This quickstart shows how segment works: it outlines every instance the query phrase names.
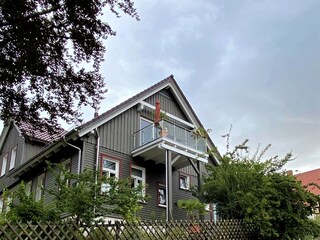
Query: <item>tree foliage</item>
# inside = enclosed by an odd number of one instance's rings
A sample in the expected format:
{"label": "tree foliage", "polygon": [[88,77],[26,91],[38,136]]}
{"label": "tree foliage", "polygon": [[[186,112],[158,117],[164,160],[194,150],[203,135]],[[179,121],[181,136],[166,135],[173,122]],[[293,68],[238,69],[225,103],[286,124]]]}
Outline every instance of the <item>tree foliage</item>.
{"label": "tree foliage", "polygon": [[219,216],[225,219],[244,219],[246,222],[253,223],[258,227],[261,239],[300,239],[309,234],[315,236],[320,235],[320,227],[307,217],[312,214],[320,199],[315,195],[308,191],[294,176],[286,174],[282,169],[284,166],[292,157],[291,152],[283,158],[276,157],[263,161],[261,159],[268,147],[258,154],[258,150],[251,159],[246,152],[248,150],[247,141],[246,141],[238,146],[231,152],[227,152],[220,161],[220,165],[216,167],[208,167],[208,174],[205,178],[202,190],[202,195],[205,200],[217,204],[217,209]]}
{"label": "tree foliage", "polygon": [[[57,221],[64,217],[72,218],[77,222],[82,222],[89,223],[97,218],[115,214],[121,218],[128,221],[134,221],[138,220],[137,212],[141,210],[142,206],[140,202],[147,200],[147,196],[141,194],[142,190],[145,186],[140,185],[135,188],[131,188],[131,179],[120,179],[100,177],[98,173],[87,170],[79,174],[67,171],[61,166],[55,167],[51,165],[47,168],[55,177],[55,187],[50,189],[44,189],[49,195],[52,201],[48,203],[43,200],[35,201],[34,195],[27,195],[23,181],[16,190],[10,191],[6,191],[5,199],[12,199],[8,201],[9,209],[0,219],[6,219],[12,221],[32,222],[41,221]],[[101,193],[101,184],[108,184],[108,192]]]}
{"label": "tree foliage", "polygon": [[[105,51],[103,40],[115,34],[110,25],[102,20],[103,13],[112,13],[119,17],[122,12],[140,20],[131,0],[14,0],[0,0],[0,117],[4,120],[14,119],[18,123],[22,120],[36,126],[40,125],[50,127],[55,126],[59,118],[69,122],[78,120],[81,116],[80,107],[89,105],[96,108],[105,90],[104,82],[99,70]],[[82,62],[91,67],[87,70],[79,67]]]}
{"label": "tree foliage", "polygon": [[9,211],[5,214],[5,218],[11,221],[15,222],[19,221],[26,222],[55,221],[58,220],[60,216],[58,211],[55,208],[53,204],[45,204],[43,200],[35,201],[34,195],[29,195],[26,193],[25,186],[22,181],[17,189],[13,191],[6,191],[4,195],[5,201],[9,208]]}
{"label": "tree foliage", "polygon": [[[50,172],[54,173],[55,177],[56,187],[48,190],[53,197],[53,202],[60,213],[66,213],[66,214],[77,221],[90,222],[95,218],[103,217],[109,214],[116,214],[128,221],[134,221],[138,219],[137,212],[143,208],[139,202],[144,201],[148,198],[140,193],[145,186],[140,185],[136,188],[131,188],[131,179],[124,179],[108,178],[100,176],[100,174],[94,171],[86,170],[79,174],[68,171],[62,168],[58,168],[59,172],[53,169],[55,168],[49,167]],[[108,192],[101,192],[101,188],[102,184],[108,185]]]}

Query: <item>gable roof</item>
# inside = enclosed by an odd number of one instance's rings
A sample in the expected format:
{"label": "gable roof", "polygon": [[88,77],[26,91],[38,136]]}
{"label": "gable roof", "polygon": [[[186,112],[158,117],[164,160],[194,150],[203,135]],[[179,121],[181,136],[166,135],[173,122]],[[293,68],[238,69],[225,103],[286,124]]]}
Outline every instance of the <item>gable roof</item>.
{"label": "gable roof", "polygon": [[[25,168],[24,165],[32,165],[34,161],[36,161],[50,152],[64,144],[63,141],[66,139],[72,138],[74,141],[77,137],[81,137],[83,136],[117,116],[124,112],[130,108],[140,103],[145,99],[151,96],[157,92],[163,89],[170,88],[174,94],[178,103],[189,121],[195,126],[199,127],[203,127],[203,126],[185,96],[172,75],[144,90],[130,98],[107,111],[85,123],[75,128],[68,132],[64,132],[58,136],[59,142],[55,141],[46,147],[39,153],[31,158],[24,164],[20,166],[14,171],[13,170],[13,175]],[[214,153],[214,162],[219,163],[220,156],[218,152]],[[216,148],[210,137],[209,136],[208,143],[210,148]],[[43,136],[44,139],[47,136]]]}
{"label": "gable roof", "polygon": [[[320,167],[319,169],[315,169],[307,172],[301,173],[294,175],[297,179],[301,181],[302,185],[306,186],[307,185],[311,183],[315,183],[319,185],[320,185]],[[313,193],[317,195],[320,195],[320,189],[315,186],[308,186],[308,190]]]}
{"label": "gable roof", "polygon": [[[124,112],[130,108],[140,103],[145,99],[162,90],[163,89],[170,89],[173,93],[177,101],[188,120],[192,123],[194,127],[199,127],[203,128],[203,126],[181,89],[175,80],[173,75],[170,76],[144,90],[123,102],[107,111],[87,122],[77,128],[79,132],[79,136],[81,137],[92,131],[103,124]],[[221,157],[218,151],[213,151],[212,153],[214,156],[216,162],[218,163]],[[210,137],[208,137],[208,142],[210,149],[216,149],[214,144]]]}
{"label": "gable roof", "polygon": [[95,129],[97,127],[101,125],[132,107],[140,103],[145,99],[149,97],[155,93],[163,89],[169,88],[173,91],[178,103],[181,107],[184,113],[187,117],[189,121],[196,126],[203,127],[200,121],[180,88],[172,75],[157,83],[146,89],[137,94],[123,102],[91,120],[84,124],[78,127],[79,131],[79,135],[80,137]]}

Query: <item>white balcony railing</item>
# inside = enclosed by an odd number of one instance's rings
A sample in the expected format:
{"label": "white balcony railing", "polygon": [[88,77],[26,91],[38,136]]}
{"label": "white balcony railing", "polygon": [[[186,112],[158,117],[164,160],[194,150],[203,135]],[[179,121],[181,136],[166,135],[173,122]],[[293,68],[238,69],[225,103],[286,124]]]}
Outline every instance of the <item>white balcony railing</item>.
{"label": "white balcony railing", "polygon": [[206,153],[206,139],[195,135],[192,131],[184,128],[168,121],[162,120],[158,125],[152,124],[138,131],[133,134],[134,140],[134,145],[133,150],[143,146],[157,139],[162,138],[172,140],[178,144],[183,145],[187,147],[201,152]]}

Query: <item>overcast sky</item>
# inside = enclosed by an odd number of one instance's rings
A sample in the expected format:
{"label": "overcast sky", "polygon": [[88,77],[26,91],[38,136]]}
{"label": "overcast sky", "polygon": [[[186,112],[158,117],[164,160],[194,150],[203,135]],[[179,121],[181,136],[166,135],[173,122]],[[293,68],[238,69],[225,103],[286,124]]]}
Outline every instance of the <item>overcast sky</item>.
{"label": "overcast sky", "polygon": [[[108,21],[117,32],[117,36],[106,40],[107,52],[102,68],[102,73],[106,80],[108,91],[99,112],[104,112],[115,105],[172,74],[183,91],[198,116],[206,128],[212,128],[211,137],[222,153],[225,151],[225,140],[219,136],[228,132],[231,123],[233,125],[231,141],[232,146],[248,138],[253,152],[260,142],[261,147],[272,144],[268,156],[277,155],[283,156],[292,150],[296,159],[287,165],[287,169],[305,171],[320,167],[320,0],[258,1],[242,1],[186,0],[176,1],[136,0],[135,4],[142,20],[138,22],[124,15],[120,18],[108,17]],[[93,111],[85,110],[85,120],[90,120],[93,116]]]}
{"label": "overcast sky", "polygon": [[[135,3],[141,18],[139,22],[124,16],[119,19],[111,18],[110,23],[117,32],[117,36],[108,40],[106,59],[102,69],[109,90],[101,107],[100,113],[166,77],[172,73],[203,124],[212,130],[211,136],[221,152],[225,151],[225,140],[219,136],[226,133],[233,124],[231,144],[235,145],[248,138],[253,151],[260,143],[261,147],[272,144],[269,154],[283,156],[292,150],[296,160],[287,165],[288,169],[304,171],[320,167],[320,4],[319,0],[297,1],[231,1],[195,0],[172,1],[140,0]],[[89,120],[94,113],[88,112],[86,116]]]}

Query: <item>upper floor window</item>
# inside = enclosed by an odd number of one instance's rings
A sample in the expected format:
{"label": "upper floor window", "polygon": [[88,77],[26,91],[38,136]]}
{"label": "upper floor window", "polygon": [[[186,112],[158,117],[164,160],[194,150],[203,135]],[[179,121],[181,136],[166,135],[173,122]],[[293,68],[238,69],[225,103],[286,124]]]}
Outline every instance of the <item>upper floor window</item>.
{"label": "upper floor window", "polygon": [[2,160],[1,174],[0,177],[4,176],[5,175],[7,166],[8,154],[5,154]]}
{"label": "upper floor window", "polygon": [[[107,178],[112,177],[119,178],[119,165],[120,165],[118,160],[108,158],[104,157],[102,160],[102,167],[101,165],[102,176]],[[110,185],[106,183],[102,183],[101,186],[101,192],[108,192],[110,187]]]}
{"label": "upper floor window", "polygon": [[11,154],[10,163],[9,167],[9,171],[13,169],[15,167],[17,152],[17,146],[16,146],[12,149]]}
{"label": "upper floor window", "polygon": [[141,196],[145,196],[145,190],[146,180],[146,176],[145,172],[146,172],[145,168],[140,167],[136,166],[132,166],[131,171],[132,184],[131,186],[132,188],[136,188],[140,186],[138,185],[142,185],[143,187],[142,191],[141,192]]}
{"label": "upper floor window", "polygon": [[42,196],[43,198],[44,186],[44,182],[45,178],[44,174],[42,174],[38,176],[37,181],[36,191],[35,200],[37,201],[41,200]]}
{"label": "upper floor window", "polygon": [[190,190],[190,176],[185,174],[181,174],[180,172],[179,177],[179,185],[180,189],[186,190]]}

